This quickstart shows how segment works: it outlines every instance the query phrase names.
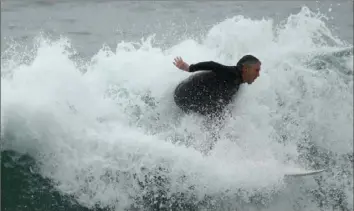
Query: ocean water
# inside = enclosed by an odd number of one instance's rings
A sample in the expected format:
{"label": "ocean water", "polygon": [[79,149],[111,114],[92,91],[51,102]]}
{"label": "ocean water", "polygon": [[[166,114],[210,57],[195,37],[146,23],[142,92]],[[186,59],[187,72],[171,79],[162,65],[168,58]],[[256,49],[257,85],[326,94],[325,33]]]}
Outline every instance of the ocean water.
{"label": "ocean water", "polygon": [[[261,211],[324,210],[353,210],[353,1],[321,2],[206,2],[177,2],[49,1],[2,1],[1,74],[1,174],[2,210],[224,210]],[[191,74],[177,70],[172,63],[174,57],[181,56],[188,63],[209,60],[232,65],[244,54],[254,54],[263,62],[261,75],[254,84],[242,86],[224,121],[207,124],[199,115],[184,115],[174,104],[172,95],[176,85]],[[289,166],[301,166],[311,169],[327,168],[325,172],[315,176],[290,178],[284,176]],[[217,142],[212,141],[215,133],[219,134]]]}

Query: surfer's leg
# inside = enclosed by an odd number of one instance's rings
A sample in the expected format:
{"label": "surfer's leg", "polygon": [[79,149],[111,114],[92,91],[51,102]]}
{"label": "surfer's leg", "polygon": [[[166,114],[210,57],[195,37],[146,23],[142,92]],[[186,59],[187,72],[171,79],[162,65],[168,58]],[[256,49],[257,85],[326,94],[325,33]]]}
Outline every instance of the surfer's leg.
{"label": "surfer's leg", "polygon": [[192,112],[201,113],[201,105],[200,107],[201,102],[197,96],[199,94],[194,93],[194,89],[193,84],[189,83],[181,82],[176,88],[174,94],[174,100],[176,104],[184,113],[188,113]]}
{"label": "surfer's leg", "polygon": [[174,101],[177,106],[185,113],[188,113],[188,96],[185,90],[184,84],[180,83],[176,88],[174,92]]}
{"label": "surfer's leg", "polygon": [[209,141],[210,150],[212,150],[219,140],[220,138],[220,131],[224,128],[227,121],[232,115],[229,113],[232,112],[228,109],[226,108],[222,110],[216,110],[214,111],[216,112],[211,115],[207,115],[204,121],[204,129],[208,135],[210,142]]}
{"label": "surfer's leg", "polygon": [[176,88],[174,92],[174,100],[176,104],[183,112],[187,113],[192,112],[197,113],[204,116],[218,116],[222,111],[225,106],[224,104],[215,101],[215,97],[210,95],[210,93],[206,91],[200,90],[200,87],[196,87],[195,83],[190,81],[192,80],[188,79],[181,82]]}

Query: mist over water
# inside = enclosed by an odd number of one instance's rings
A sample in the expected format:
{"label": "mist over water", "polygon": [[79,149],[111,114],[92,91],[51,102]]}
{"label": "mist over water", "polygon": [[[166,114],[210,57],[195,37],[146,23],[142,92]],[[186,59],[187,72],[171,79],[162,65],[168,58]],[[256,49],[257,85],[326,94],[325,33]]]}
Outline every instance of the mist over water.
{"label": "mist over water", "polygon": [[[57,190],[76,199],[82,205],[88,207],[112,207],[118,210],[135,207],[176,207],[188,204],[191,208],[221,210],[235,209],[252,210],[353,210],[353,184],[353,49],[351,45],[333,36],[323,16],[303,7],[299,13],[291,15],[279,25],[274,25],[271,19],[251,19],[241,16],[236,16],[215,24],[199,41],[192,39],[185,40],[168,49],[162,49],[155,44],[154,36],[143,38],[140,43],[124,42],[118,43],[115,50],[104,46],[89,60],[80,60],[66,38],[51,40],[41,35],[34,41],[34,46],[23,53],[9,48],[2,56],[1,101],[2,141],[3,149],[27,153],[37,161],[39,174],[53,181]],[[177,70],[172,63],[174,57],[180,56],[188,63],[211,60],[229,65],[234,65],[243,54],[253,54],[262,61],[261,75],[253,85],[243,85],[233,103],[229,106],[231,113],[227,114],[226,121],[209,124],[199,115],[185,115],[175,106],[172,95],[176,85],[191,74]],[[327,168],[326,172],[318,176],[291,179],[283,177],[287,168],[295,165],[313,169]],[[218,143],[213,143],[214,132],[218,133]]]}

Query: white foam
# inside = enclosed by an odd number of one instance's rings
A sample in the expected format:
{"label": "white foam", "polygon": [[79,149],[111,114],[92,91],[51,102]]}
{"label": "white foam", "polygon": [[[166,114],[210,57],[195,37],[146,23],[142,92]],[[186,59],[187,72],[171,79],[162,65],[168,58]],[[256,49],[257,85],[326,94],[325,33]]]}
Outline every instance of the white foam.
{"label": "white foam", "polygon": [[[143,196],[136,179],[132,179],[133,173],[142,179],[148,173],[156,174],[155,168],[161,166],[168,170],[160,173],[173,181],[170,192],[190,192],[189,186],[195,186],[194,194],[200,199],[205,195],[223,194],[231,199],[242,190],[245,199],[258,191],[266,195],[283,190],[284,184],[282,180],[285,170],[283,163],[296,161],[298,154],[295,146],[303,141],[306,134],[310,135],[313,142],[335,153],[344,154],[352,151],[352,105],[352,83],[345,84],[334,69],[318,70],[306,63],[316,56],[314,52],[333,47],[344,48],[346,44],[333,36],[318,15],[314,15],[304,7],[299,14],[291,15],[282,26],[274,26],[272,20],[253,20],[238,16],[224,21],[212,27],[201,44],[191,39],[180,43],[165,51],[153,45],[152,40],[143,40],[140,46],[132,43],[118,43],[116,50],[102,49],[87,63],[87,72],[83,74],[66,49],[70,47],[66,40],[48,41],[43,38],[33,61],[29,65],[11,66],[2,65],[2,72],[11,72],[12,76],[2,78],[1,101],[2,123],[5,148],[29,153],[42,163],[41,174],[55,181],[59,190],[65,193],[74,194],[80,203],[89,206],[99,203],[103,205],[115,205],[117,209],[134,204],[133,198]],[[172,93],[177,83],[189,75],[176,69],[172,63],[174,56],[181,56],[190,63],[206,60],[212,60],[234,65],[240,57],[247,53],[254,54],[262,60],[261,77],[252,85],[243,85],[236,101],[230,107],[233,113],[220,132],[220,139],[208,157],[203,154],[211,142],[207,132],[202,126],[202,118],[193,115],[182,117],[173,102]],[[157,101],[155,111],[140,98],[147,93]],[[190,143],[189,147],[173,144],[177,139]],[[287,134],[287,141],[281,142],[281,134]],[[353,192],[346,191],[349,200]],[[348,64],[352,63],[352,58],[348,58]],[[186,175],[184,182],[179,180]]]}

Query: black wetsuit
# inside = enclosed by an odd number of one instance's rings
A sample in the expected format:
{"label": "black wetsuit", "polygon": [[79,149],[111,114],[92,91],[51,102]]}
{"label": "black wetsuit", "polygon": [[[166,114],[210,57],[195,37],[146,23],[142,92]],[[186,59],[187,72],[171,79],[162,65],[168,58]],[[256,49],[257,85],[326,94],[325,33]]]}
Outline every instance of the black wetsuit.
{"label": "black wetsuit", "polygon": [[194,74],[179,84],[175,90],[174,99],[176,104],[186,113],[195,112],[203,115],[212,116],[220,114],[229,103],[231,102],[234,95],[237,91],[241,83],[243,83],[240,68],[237,66],[227,66],[211,61],[206,62],[202,62],[190,65],[189,72],[195,72],[200,70],[204,70],[202,72]]}

